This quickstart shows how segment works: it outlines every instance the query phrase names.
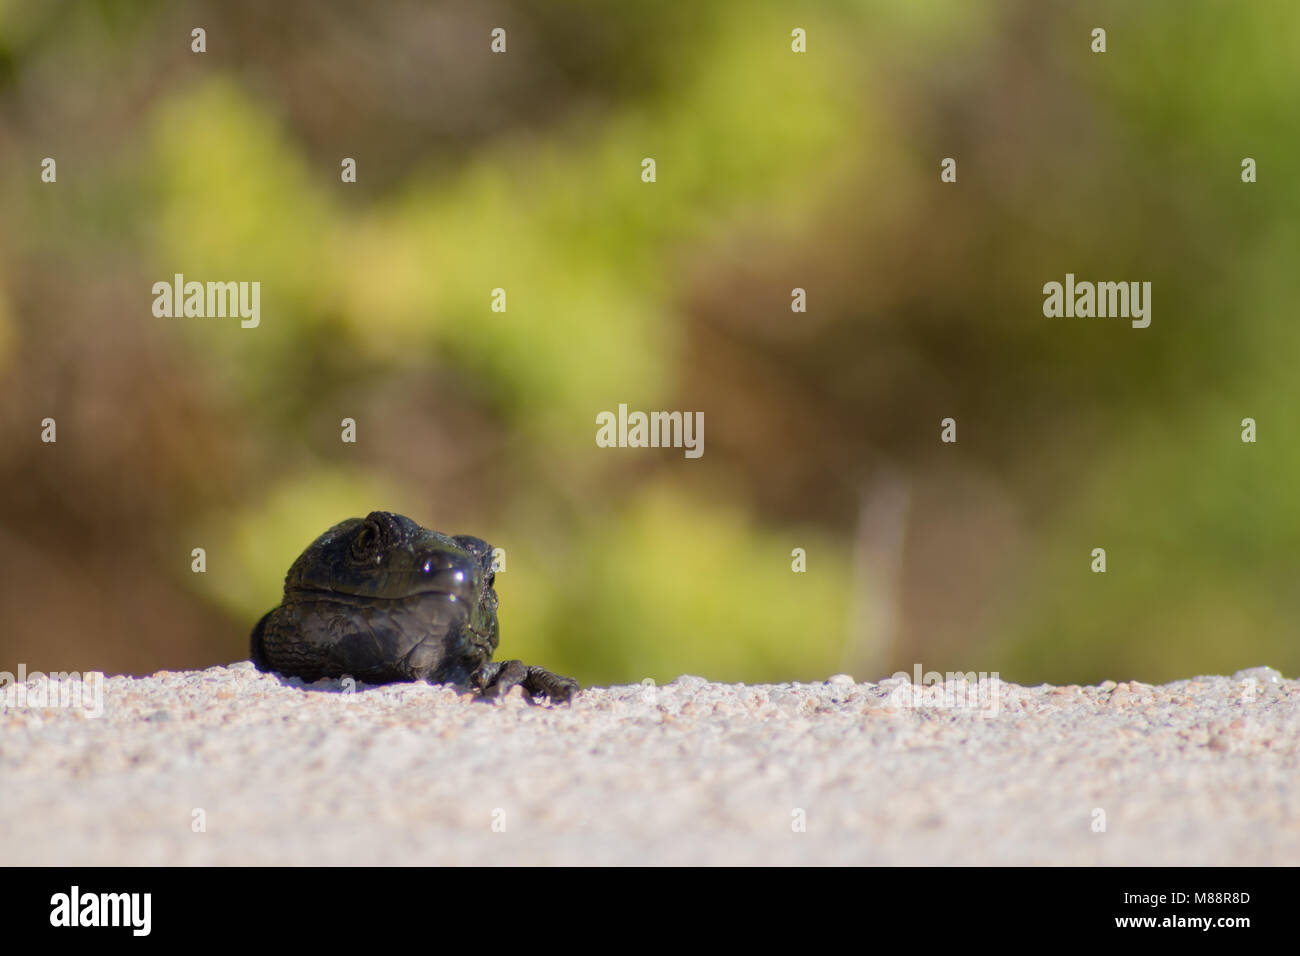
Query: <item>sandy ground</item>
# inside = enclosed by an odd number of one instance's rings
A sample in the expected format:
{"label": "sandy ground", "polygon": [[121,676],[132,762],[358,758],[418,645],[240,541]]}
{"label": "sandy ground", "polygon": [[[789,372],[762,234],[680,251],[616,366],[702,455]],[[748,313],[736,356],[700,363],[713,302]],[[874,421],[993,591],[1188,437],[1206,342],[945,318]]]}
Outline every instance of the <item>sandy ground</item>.
{"label": "sandy ground", "polygon": [[818,684],[722,685],[687,676],[661,687],[636,685],[584,690],[570,706],[532,705],[516,695],[491,704],[423,683],[352,689],[330,680],[309,686],[259,673],[246,661],[232,666],[103,681],[102,716],[41,703],[39,679],[0,712],[0,838],[8,864],[1244,864],[1300,864],[1300,684],[1263,669],[1154,687],[1136,683],[1067,687],[1000,685],[994,693],[917,697],[907,682],[857,683],[842,675]]}

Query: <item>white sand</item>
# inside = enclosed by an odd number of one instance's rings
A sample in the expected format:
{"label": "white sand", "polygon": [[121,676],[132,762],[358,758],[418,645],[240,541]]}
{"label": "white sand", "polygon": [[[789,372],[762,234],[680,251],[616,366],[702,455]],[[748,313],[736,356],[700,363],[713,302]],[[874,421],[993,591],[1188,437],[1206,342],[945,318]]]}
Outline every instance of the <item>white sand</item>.
{"label": "white sand", "polygon": [[[93,719],[74,709],[15,707],[0,710],[0,835],[8,864],[458,864],[491,863],[1272,864],[1300,862],[1300,684],[1266,672],[1148,685],[1054,688],[1001,685],[996,717],[970,707],[896,706],[897,683],[872,684],[718,685],[690,676],[658,688],[636,685],[584,690],[570,706],[531,706],[516,695],[494,705],[429,685],[390,685],[341,694],[339,682],[285,682],[243,664],[104,682],[104,715]],[[1105,812],[1105,832],[1094,832],[1097,809]],[[195,810],[202,809],[205,832],[194,830]]]}

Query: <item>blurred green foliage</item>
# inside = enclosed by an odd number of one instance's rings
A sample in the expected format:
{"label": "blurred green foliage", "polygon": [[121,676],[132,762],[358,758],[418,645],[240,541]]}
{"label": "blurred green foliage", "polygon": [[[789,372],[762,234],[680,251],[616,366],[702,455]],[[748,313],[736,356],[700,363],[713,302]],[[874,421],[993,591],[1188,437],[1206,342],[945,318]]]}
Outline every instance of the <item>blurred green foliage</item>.
{"label": "blurred green foliage", "polygon": [[[813,680],[846,668],[867,679],[900,668],[996,670],[1019,681],[1156,680],[1267,663],[1295,672],[1300,456],[1293,438],[1298,162],[1293,110],[1300,11],[1294,4],[977,2],[504,4],[487,16],[473,4],[224,3],[42,5],[0,2],[0,380],[6,497],[0,508],[0,648],[34,666],[150,670],[243,657],[247,628],[277,600],[284,570],[310,540],[341,518],[382,508],[505,547],[501,650],[592,682],[666,680],[686,671],[738,681]],[[1042,317],[1041,285],[1065,274],[1155,282],[1152,328]],[[595,415],[618,407],[703,410],[706,455],[596,448]],[[150,285],[179,272],[190,278],[262,282],[262,324],[152,317]],[[908,502],[893,550],[869,518],[885,475],[900,475]],[[486,37],[498,20],[509,28],[510,53],[493,58]],[[938,446],[938,420],[959,418],[959,445]],[[60,420],[57,447],[35,441],[44,415]],[[1109,53],[1089,53],[1089,30],[1107,26]],[[942,157],[959,158],[958,184],[938,182]],[[809,288],[809,314],[789,312],[792,287]],[[1109,573],[1089,574],[1090,550],[1107,547]],[[1260,161],[1260,183],[1239,182],[1244,155]],[[1239,442],[1244,416],[1259,419],[1260,443]],[[359,183],[339,182],[341,157],[357,158]],[[208,29],[208,53],[189,53],[192,26]],[[338,441],[341,418],[358,420],[358,445]],[[38,181],[45,155],[59,159],[57,185]],[[792,27],[808,30],[808,54],[790,53]],[[194,546],[208,550],[207,573],[189,572]],[[791,549],[807,550],[808,572],[791,573]],[[507,312],[489,310],[492,289],[507,290]],[[645,156],[657,160],[657,182],[640,182]]]}

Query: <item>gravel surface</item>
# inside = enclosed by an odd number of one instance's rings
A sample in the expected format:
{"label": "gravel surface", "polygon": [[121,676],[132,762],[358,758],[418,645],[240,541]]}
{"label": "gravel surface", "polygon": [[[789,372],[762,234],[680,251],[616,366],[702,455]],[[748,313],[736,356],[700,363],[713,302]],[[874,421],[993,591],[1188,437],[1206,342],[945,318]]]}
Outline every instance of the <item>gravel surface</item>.
{"label": "gravel surface", "polygon": [[39,678],[24,686],[30,699],[0,708],[0,836],[7,864],[799,864],[1294,864],[1300,861],[1300,685],[1264,668],[1158,686],[1106,682],[1096,688],[1000,685],[993,696],[917,700],[908,682],[857,683],[843,674],[819,684],[723,685],[688,676],[666,684],[585,689],[570,706],[531,705],[515,693],[497,703],[476,701],[447,687],[413,684],[353,689],[336,681],[283,680],[241,664],[104,681],[101,717],[73,708],[42,706]]}

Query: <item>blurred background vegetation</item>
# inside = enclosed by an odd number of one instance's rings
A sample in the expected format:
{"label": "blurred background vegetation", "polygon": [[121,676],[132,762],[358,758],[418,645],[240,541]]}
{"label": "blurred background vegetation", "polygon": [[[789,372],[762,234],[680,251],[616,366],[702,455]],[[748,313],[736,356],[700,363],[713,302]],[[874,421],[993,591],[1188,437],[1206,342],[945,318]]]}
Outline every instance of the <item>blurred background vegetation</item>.
{"label": "blurred background vegetation", "polygon": [[[1008,0],[395,2],[0,2],[0,667],[147,673],[244,659],[250,625],[278,600],[284,571],[308,542],[339,519],[381,508],[506,548],[500,652],[602,684],[695,673],[727,681],[817,680],[841,670],[871,680],[901,668],[994,670],[1021,683],[1173,678],[1261,664],[1299,671],[1300,443],[1296,442],[1300,188],[1295,92],[1300,85],[1300,3],[1187,0],[1076,3]],[[1083,279],[1152,281],[1152,324],[1043,317],[1041,286],[1069,271]],[[261,281],[261,327],[243,331],[236,320],[155,318],[151,285],[178,272],[192,279]],[[618,407],[703,411],[706,454],[595,447],[595,415]],[[939,420],[957,419],[959,443],[939,443]],[[940,183],[941,158],[958,159],[958,183]],[[357,158],[358,183],[340,183],[341,158]],[[1107,548],[1108,574],[1089,572],[1093,547]],[[488,50],[495,26],[508,29],[508,54]],[[1244,156],[1259,161],[1259,183],[1240,182]],[[1089,51],[1094,26],[1108,29],[1108,53]],[[808,289],[808,313],[790,312],[792,288]],[[358,443],[340,443],[342,418],[357,419]],[[58,444],[39,441],[44,417],[58,420]],[[1259,443],[1240,442],[1246,416],[1259,421]],[[807,30],[808,53],[790,52],[792,28]],[[45,156],[57,159],[57,184],[39,181]],[[208,572],[191,573],[192,548],[207,549]],[[207,53],[190,52],[193,27],[207,30]],[[495,287],[507,289],[508,312],[489,310]],[[806,549],[807,573],[791,572],[792,548]],[[639,178],[645,156],[657,160],[657,183]]]}

